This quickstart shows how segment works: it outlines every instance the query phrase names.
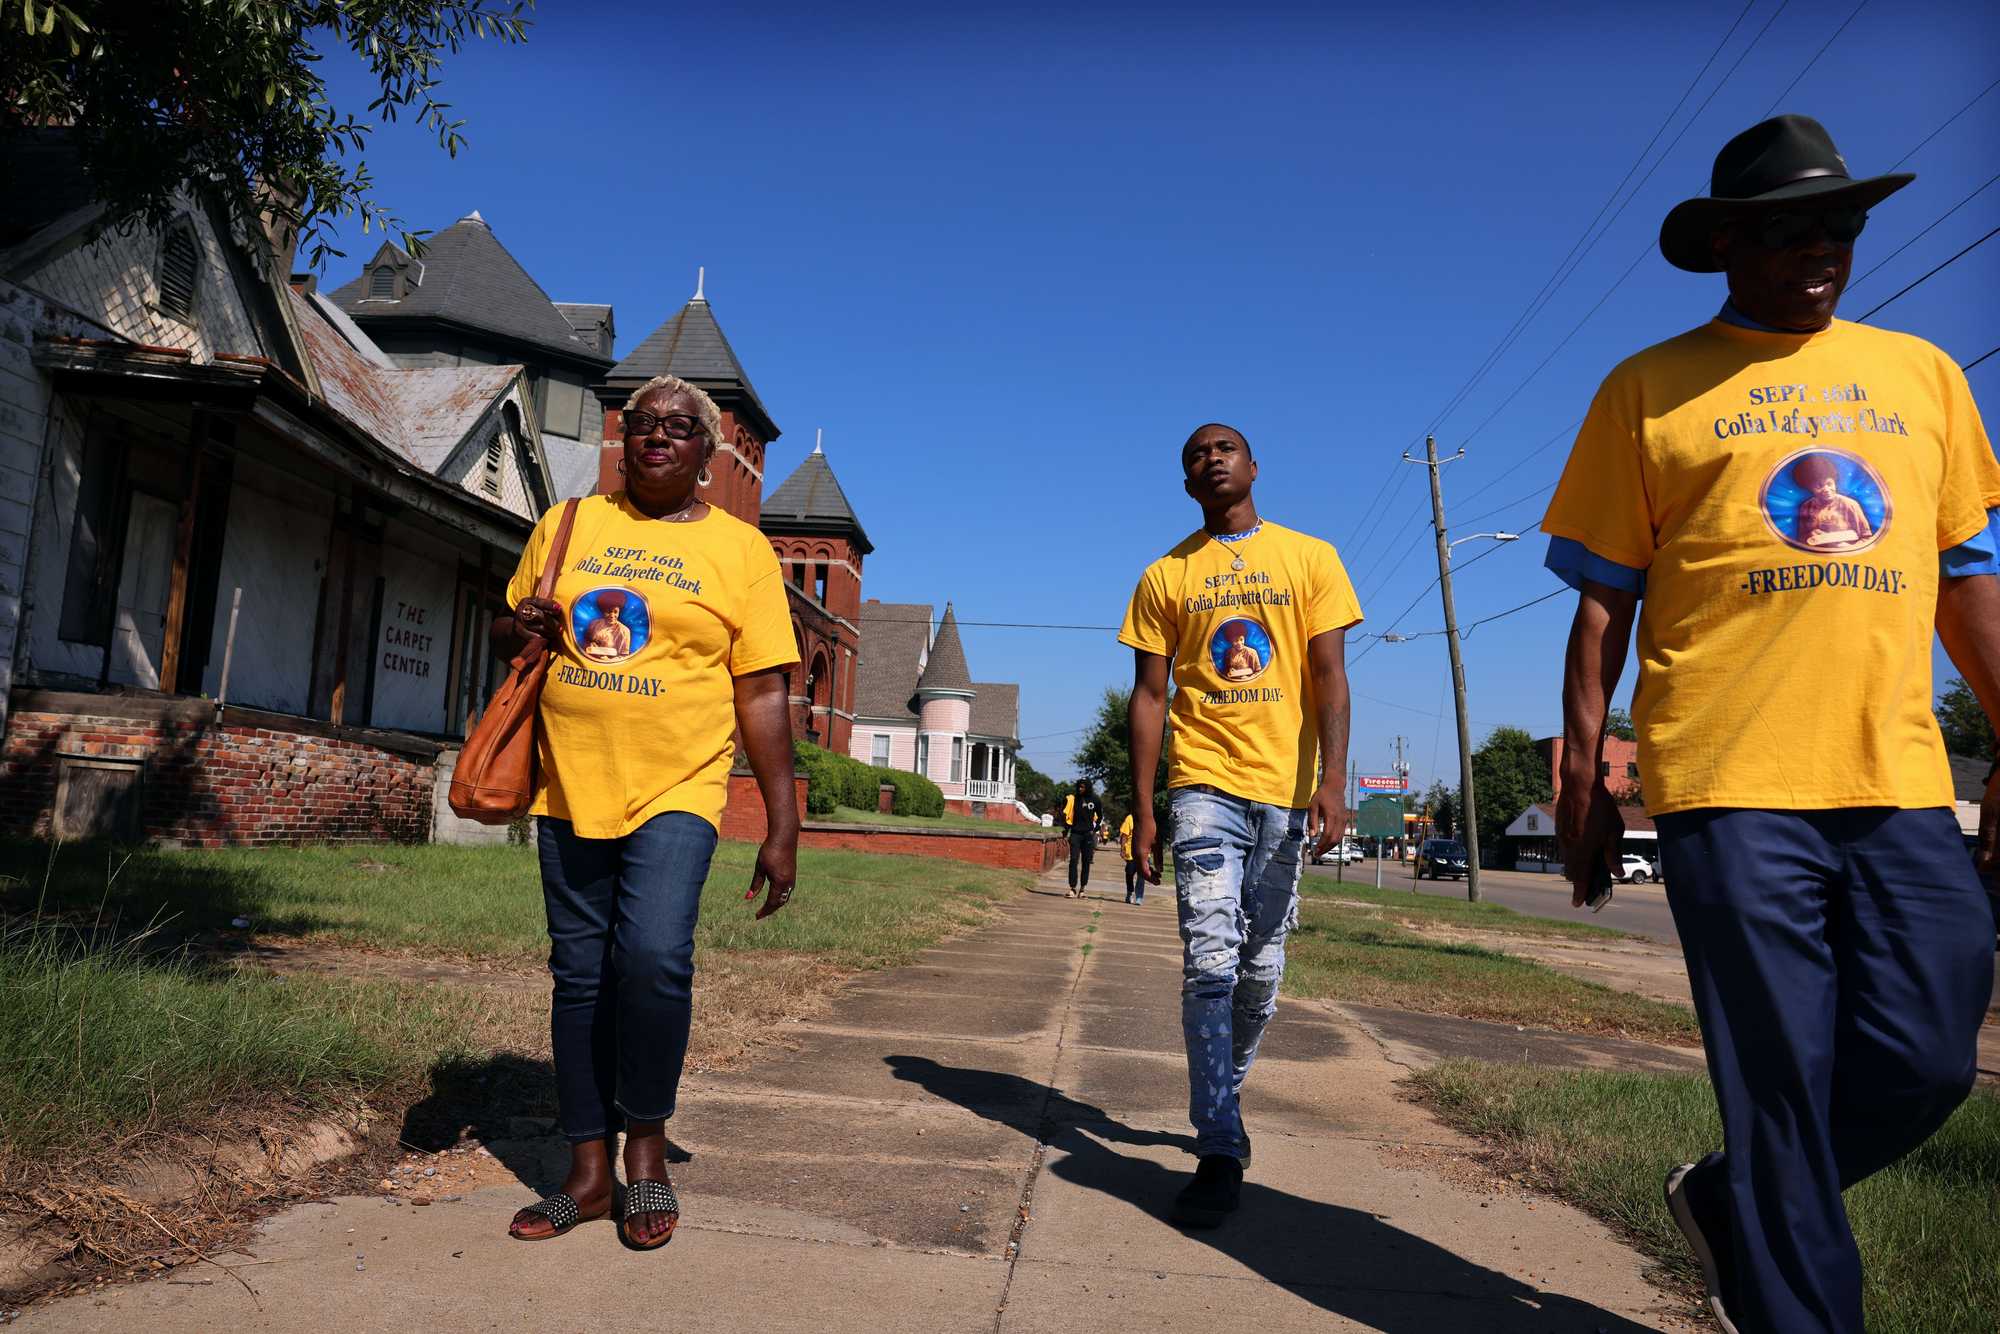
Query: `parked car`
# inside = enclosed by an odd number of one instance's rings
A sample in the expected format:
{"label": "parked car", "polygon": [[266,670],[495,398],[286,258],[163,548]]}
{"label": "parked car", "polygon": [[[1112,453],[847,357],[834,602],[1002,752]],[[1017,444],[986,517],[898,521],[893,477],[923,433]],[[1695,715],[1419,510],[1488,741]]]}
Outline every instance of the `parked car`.
{"label": "parked car", "polygon": [[1644,857],[1636,854],[1627,853],[1622,856],[1621,868],[1617,878],[1623,883],[1640,884],[1659,878],[1657,870],[1653,863]]}
{"label": "parked car", "polygon": [[1359,845],[1350,841],[1336,844],[1314,859],[1317,864],[1325,865],[1342,864],[1352,864],[1363,860],[1363,853]]}
{"label": "parked car", "polygon": [[1423,842],[1417,853],[1414,873],[1416,878],[1464,878],[1468,872],[1467,852],[1463,844],[1455,840],[1430,839]]}

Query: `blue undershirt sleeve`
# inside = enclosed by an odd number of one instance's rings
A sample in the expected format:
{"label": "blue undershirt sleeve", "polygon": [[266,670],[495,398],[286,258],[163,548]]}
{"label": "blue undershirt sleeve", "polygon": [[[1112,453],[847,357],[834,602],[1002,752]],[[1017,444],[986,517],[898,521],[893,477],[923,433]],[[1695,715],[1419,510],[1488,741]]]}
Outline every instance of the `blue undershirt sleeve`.
{"label": "blue undershirt sleeve", "polygon": [[2000,509],[1988,510],[1988,526],[1985,531],[1940,554],[1940,573],[1942,577],[1962,577],[1985,574],[2000,574]]}
{"label": "blue undershirt sleeve", "polygon": [[1646,571],[1614,562],[1598,555],[1576,540],[1558,536],[1551,537],[1544,565],[1570,587],[1579,590],[1586,579],[1623,590],[1636,592],[1643,597],[1645,591]]}

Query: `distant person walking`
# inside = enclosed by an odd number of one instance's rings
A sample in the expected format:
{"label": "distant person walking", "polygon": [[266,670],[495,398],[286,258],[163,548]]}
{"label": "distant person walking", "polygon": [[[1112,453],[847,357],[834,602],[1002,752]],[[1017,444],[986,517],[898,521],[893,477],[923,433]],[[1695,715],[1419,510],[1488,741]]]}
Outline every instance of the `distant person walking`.
{"label": "distant person walking", "polygon": [[1145,879],[1158,883],[1154,788],[1171,672],[1173,745],[1168,773],[1179,922],[1184,948],[1182,1007],[1198,1168],[1173,1205],[1174,1222],[1213,1226],[1237,1207],[1251,1146],[1241,1115],[1240,1092],[1277,999],[1307,837],[1321,854],[1345,828],[1343,792],[1350,716],[1343,637],[1362,615],[1347,575],[1331,544],[1260,519],[1250,493],[1259,469],[1241,432],[1213,423],[1195,430],[1180,451],[1184,488],[1202,510],[1203,525],[1148,568],[1137,584],[1119,638],[1135,652],[1135,678],[1129,710],[1134,821],[1131,845]]}
{"label": "distant person walking", "polygon": [[1069,897],[1082,897],[1087,887],[1101,819],[1101,805],[1085,780],[1079,779],[1065,804],[1065,818],[1068,824],[1068,875]]}
{"label": "distant person walking", "polygon": [[[769,886],[759,919],[780,910],[793,894],[798,831],[785,668],[798,661],[780,568],[762,533],[701,499],[722,418],[708,394],[678,379],[659,376],[625,404],[624,489],[580,502],[553,600],[532,596],[561,513],[552,509],[535,528],[508,588],[513,615],[495,621],[494,647],[510,657],[529,634],[546,640],[555,659],[540,702],[538,776],[534,800],[553,978],[551,1029],[560,1127],[572,1149],[562,1190],[515,1213],[509,1234],[526,1242],[554,1238],[612,1208],[614,1133],[623,1128],[626,1199],[620,1234],[636,1250],[663,1245],[674,1232],[680,1209],[666,1168],[664,1123],[673,1114],[689,1037],[695,925],[739,733],[770,816],[747,896]],[[631,587],[597,569],[675,570],[674,581],[634,579]]]}
{"label": "distant person walking", "polygon": [[[1902,174],[1856,180],[1817,121],[1781,115],[1732,138],[1715,160],[1710,195],[1674,207],[1660,231],[1663,256],[1684,271],[1726,274],[1728,299],[1713,320],[1623,361],[1598,390],[1544,521],[1551,568],[1580,590],[1563,683],[1565,747],[1557,818],[1577,902],[1617,856],[1622,825],[1598,764],[1606,717],[1637,615],[1639,679],[1632,706],[1648,808],[1656,819],[1666,891],[1684,951],[1723,1127],[1724,1149],[1667,1176],[1667,1204],[1703,1267],[1711,1307],[1725,1330],[1862,1333],[1862,1269],[1841,1193],[1921,1145],[1968,1094],[1993,977],[1994,918],[1955,824],[1951,776],[1932,708],[1933,630],[1991,718],[2000,716],[2000,472],[1963,373],[1950,357],[1921,339],[1834,318],[1869,210],[1913,178]],[[1989,776],[1981,812],[1979,862],[1994,867],[2000,779]]]}

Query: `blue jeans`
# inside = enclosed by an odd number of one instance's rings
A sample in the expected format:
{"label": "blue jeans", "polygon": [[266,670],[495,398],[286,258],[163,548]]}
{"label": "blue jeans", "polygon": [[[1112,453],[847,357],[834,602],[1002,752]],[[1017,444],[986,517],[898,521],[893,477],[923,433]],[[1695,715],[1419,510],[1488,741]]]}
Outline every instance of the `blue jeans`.
{"label": "blue jeans", "polygon": [[1707,809],[1661,815],[1657,820],[1667,896],[1681,938],[1723,1127],[1722,1175],[1731,1214],[1738,1286],[1731,1315],[1741,1329],[1862,1334],[1861,1263],[1844,1209],[1842,1190],[1889,1165],[1926,1140],[1964,1099],[1974,1081],[1977,1038],[1993,983],[1993,917],[1950,810],[1860,808],[1810,811]]}
{"label": "blue jeans", "polygon": [[1250,1148],[1240,1112],[1240,1093],[1265,1027],[1275,1011],[1284,964],[1284,938],[1295,920],[1307,812],[1245,800],[1206,786],[1174,788],[1171,801],[1179,927],[1184,949],[1182,1016],[1189,1065],[1190,1109],[1198,1156],[1225,1155],[1248,1161]]}
{"label": "blue jeans", "polygon": [[695,929],[701,892],[718,836],[713,825],[693,814],[669,811],[621,838],[589,839],[576,836],[570,822],[546,817],[539,819],[539,855],[551,942],[550,965],[553,981],[551,1028],[561,1130],[571,1143],[596,1139],[622,1128],[623,1119],[660,1120],[672,1116],[689,1039]]}

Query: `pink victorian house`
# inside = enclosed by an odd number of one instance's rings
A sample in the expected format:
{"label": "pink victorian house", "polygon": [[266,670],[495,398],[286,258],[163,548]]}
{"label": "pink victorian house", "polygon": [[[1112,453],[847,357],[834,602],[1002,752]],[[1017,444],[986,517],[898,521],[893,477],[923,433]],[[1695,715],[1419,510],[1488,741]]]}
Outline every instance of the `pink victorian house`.
{"label": "pink victorian house", "polygon": [[860,651],[855,670],[855,716],[848,754],[874,765],[923,773],[940,786],[951,809],[999,820],[1030,819],[1015,798],[1015,767],[1019,749],[1019,685],[1012,683],[981,683],[972,681],[954,612],[949,602],[933,633],[934,608],[928,604],[892,604],[869,599],[859,609]]}

